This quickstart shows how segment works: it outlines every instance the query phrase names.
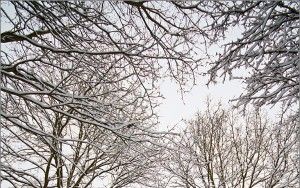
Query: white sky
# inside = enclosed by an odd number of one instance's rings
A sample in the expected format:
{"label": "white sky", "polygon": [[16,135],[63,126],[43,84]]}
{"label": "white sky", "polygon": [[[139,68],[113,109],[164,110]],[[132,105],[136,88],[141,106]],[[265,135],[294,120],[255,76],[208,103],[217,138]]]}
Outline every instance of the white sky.
{"label": "white sky", "polygon": [[[160,86],[161,92],[165,99],[163,99],[161,104],[158,108],[159,122],[160,120],[159,129],[162,131],[166,131],[175,126],[176,124],[180,126],[174,130],[181,130],[185,128],[185,126],[181,120],[183,119],[188,120],[193,118],[195,114],[199,111],[203,111],[207,108],[205,103],[208,96],[211,99],[213,103],[217,103],[220,101],[225,108],[230,107],[235,103],[229,101],[241,95],[246,85],[241,82],[243,81],[235,80],[225,81],[224,83],[220,82],[214,85],[210,85],[209,88],[206,85],[207,79],[203,77],[199,77],[197,81],[198,81],[198,85],[193,87],[191,91],[183,95],[183,101],[181,94],[178,89],[178,85],[173,81],[168,80],[161,82]],[[267,117],[273,120],[280,114],[280,105],[273,106],[275,107],[267,106],[263,107],[263,112],[266,112]]]}
{"label": "white sky", "polygon": [[[222,82],[223,78],[216,79],[218,81],[215,85],[211,84],[208,88],[206,85],[208,78],[199,76],[196,80],[197,85],[189,92],[184,94],[183,100],[178,86],[174,81],[168,80],[162,81],[160,85],[160,92],[165,98],[162,103],[158,108],[158,112],[160,124],[159,127],[162,131],[166,131],[173,127],[178,123],[180,128],[176,130],[180,130],[185,127],[181,120],[183,119],[187,120],[192,119],[195,114],[199,111],[202,111],[206,109],[206,104],[205,104],[207,97],[211,98],[213,103],[217,103],[220,101],[225,108],[230,107],[235,103],[229,101],[240,96],[244,92],[246,93],[245,89],[246,85],[242,83],[242,80],[226,80],[224,83]],[[226,32],[226,39],[218,41],[218,44],[214,44],[213,46],[209,47],[208,52],[212,55],[216,54],[216,52],[223,52],[222,44],[230,43],[230,42],[234,41],[241,36],[243,30],[240,25],[229,29]],[[267,117],[273,120],[280,114],[280,105],[278,104],[273,107],[269,106],[262,107],[263,112],[266,112]],[[245,76],[249,73],[247,69],[237,69],[232,72],[236,76]],[[200,51],[199,51],[200,56],[206,55]],[[208,69],[210,65],[208,65],[203,68]],[[199,48],[205,49],[203,45]]]}
{"label": "white sky", "polygon": [[196,113],[198,111],[204,110],[206,107],[205,102],[207,97],[209,97],[215,102],[221,101],[224,106],[229,107],[231,104],[229,100],[239,96],[243,90],[243,86],[241,82],[236,80],[232,81],[227,81],[223,84],[224,83],[219,83],[215,85],[210,85],[209,88],[205,84],[207,80],[204,78],[199,77],[197,81],[201,83],[196,86],[195,85],[191,91],[183,95],[183,101],[177,85],[173,81],[167,80],[161,83],[161,92],[165,99],[163,99],[158,111],[160,118],[159,117],[160,124],[159,129],[166,130],[171,127],[178,123],[183,119],[191,119]]}

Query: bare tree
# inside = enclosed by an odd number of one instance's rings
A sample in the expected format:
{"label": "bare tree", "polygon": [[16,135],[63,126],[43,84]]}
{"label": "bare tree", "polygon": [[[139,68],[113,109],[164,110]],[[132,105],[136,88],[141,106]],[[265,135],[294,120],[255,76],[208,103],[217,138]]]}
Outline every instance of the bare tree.
{"label": "bare tree", "polygon": [[[157,155],[158,149],[150,142],[156,142],[153,137],[148,131],[143,130],[154,124],[143,119],[146,117],[141,114],[139,104],[126,109],[119,109],[107,106],[107,108],[90,103],[91,108],[100,108],[95,116],[100,116],[104,120],[110,120],[112,128],[117,125],[120,132],[113,132],[109,129],[105,129],[90,122],[85,119],[77,119],[70,116],[78,114],[73,110],[57,105],[56,101],[45,97],[38,98],[39,101],[46,102],[51,106],[57,107],[62,113],[45,108],[40,108],[35,104],[12,97],[8,95],[4,95],[2,99],[5,103],[5,110],[13,115],[9,121],[1,121],[1,126],[3,127],[2,154],[3,163],[2,168],[3,172],[2,177],[4,181],[15,187],[95,187],[107,186],[112,187],[122,187],[142,180],[154,167],[153,158]],[[114,95],[106,94],[106,96],[97,96],[96,99],[99,103],[105,104],[113,99]],[[81,85],[72,90],[81,94],[85,86],[83,82]],[[62,88],[66,85],[62,83]]]}
{"label": "bare tree", "polygon": [[[155,168],[154,158],[160,151],[150,144],[139,143],[129,140],[125,140],[118,136],[107,131],[94,126],[70,120],[62,116],[54,115],[54,122],[51,122],[52,119],[49,113],[44,116],[38,116],[40,122],[39,127],[46,135],[34,134],[29,131],[19,130],[14,126],[3,124],[5,130],[4,139],[2,143],[2,158],[3,162],[2,169],[2,177],[5,182],[10,182],[5,186],[22,187],[106,187],[122,187],[140,181]],[[125,128],[123,131],[129,133]],[[37,117],[36,115],[31,117]]]}
{"label": "bare tree", "polygon": [[[239,66],[247,66],[256,71],[245,80],[249,83],[248,94],[241,97],[243,105],[254,99],[258,105],[286,101],[286,106],[291,106],[296,100],[299,92],[296,67],[297,57],[295,51],[299,47],[296,24],[300,14],[296,7],[297,3],[275,2],[191,2],[108,2],[78,2],[12,1],[1,3],[1,23],[6,24],[1,36],[1,122],[4,129],[2,142],[4,177],[13,186],[41,187],[92,186],[93,180],[105,177],[112,187],[123,187],[135,182],[145,183],[147,176],[142,175],[154,168],[153,158],[159,150],[153,143],[157,135],[153,129],[157,122],[156,108],[159,102],[160,95],[157,82],[160,78],[172,77],[184,92],[190,79],[195,84],[195,76],[199,61],[195,47],[197,43],[215,42],[228,27],[240,24],[245,27],[244,38],[226,48],[224,53],[210,71],[212,81],[217,77],[217,73],[224,67],[223,76],[229,74]],[[261,91],[265,91],[264,95],[255,96]],[[260,17],[266,18],[260,23]],[[15,166],[24,163],[20,168]],[[263,61],[256,61],[261,57]]]}
{"label": "bare tree", "polygon": [[[208,50],[208,55],[213,56],[211,66],[209,71],[204,73],[210,76],[208,84],[215,83],[220,78],[239,79],[243,80],[247,87],[245,93],[239,96],[237,105],[240,106],[252,103],[259,107],[263,105],[269,104],[273,105],[282,102],[286,109],[291,109],[299,100],[299,76],[299,9],[299,2],[292,0],[290,1],[217,1],[195,2],[174,2],[172,3],[184,10],[188,10],[192,12],[200,12],[206,15],[205,23],[202,29],[203,32],[211,36],[206,39],[211,44],[220,43],[221,45],[225,42],[223,46],[224,51],[215,56]],[[234,29],[237,35],[233,36],[229,36],[228,29]],[[239,69],[246,69],[246,72],[241,75]],[[227,42],[223,41],[224,37],[228,41],[231,37],[233,41]],[[241,32],[241,37],[237,37],[239,32]],[[300,113],[296,111],[293,115]]]}
{"label": "bare tree", "polygon": [[[246,92],[238,98],[238,105],[244,105],[252,102],[259,107],[266,104],[275,104],[282,102],[287,110],[292,108],[299,100],[299,78],[300,77],[299,68],[299,1],[252,1],[242,2],[237,1],[235,2],[217,2],[214,9],[213,13],[209,13],[214,20],[209,28],[215,33],[220,36],[226,36],[226,30],[238,26],[242,31],[242,36],[224,46],[224,50],[219,56],[217,61],[212,63],[212,67],[208,73],[211,77],[209,82],[213,82],[220,77],[232,79],[242,79],[247,85]],[[241,76],[236,70],[244,67],[248,73]]]}
{"label": "bare tree", "polygon": [[160,96],[157,86],[157,79],[168,76],[176,80],[183,89],[189,79],[193,79],[197,63],[193,57],[193,36],[201,34],[193,21],[187,21],[181,24],[180,19],[188,19],[189,15],[183,13],[174,5],[171,12],[159,2],[46,2],[13,1],[9,2],[1,2],[2,23],[7,25],[1,35],[1,125],[3,129],[2,149],[3,153],[3,178],[13,187],[87,187],[102,180],[109,183],[111,187],[121,187],[147,179],[143,174],[150,172],[154,164],[152,162],[157,150],[153,142],[157,136],[153,128],[157,121],[155,110]]}
{"label": "bare tree", "polygon": [[165,163],[165,168],[170,175],[172,183],[170,187],[264,187],[296,187],[299,174],[297,170],[297,147],[295,138],[296,134],[296,122],[287,121],[290,123],[283,122],[284,118],[279,124],[272,124],[258,112],[248,112],[246,117],[241,117],[237,113],[224,109],[220,105],[213,107],[208,103],[207,110],[203,113],[198,113],[194,119],[188,122],[188,128],[180,137],[175,140],[173,146],[174,150],[169,153],[169,163]]}
{"label": "bare tree", "polygon": [[[167,19],[168,32],[162,30],[163,26],[157,23],[148,22],[152,14],[148,15],[153,8],[138,4],[111,2],[84,3],[74,2],[4,2],[9,4],[6,8],[1,10],[5,21],[9,22],[10,28],[1,34],[2,50],[2,90],[5,100],[16,98],[42,109],[47,109],[56,113],[61,113],[71,118],[116,132],[125,126],[129,126],[131,122],[126,124],[126,120],[103,119],[102,113],[109,113],[111,108],[120,112],[113,114],[131,114],[133,110],[139,108],[140,120],[145,120],[154,115],[152,111],[157,105],[156,99],[159,95],[156,84],[157,79],[163,76],[161,70],[163,65],[169,70],[169,74],[177,80],[183,86],[186,81],[186,76],[192,75],[197,64],[190,58],[191,48],[186,50],[177,50],[180,46],[190,44],[189,39],[185,30],[190,30],[192,26],[185,27],[178,30],[178,40],[169,40],[173,37],[172,28],[176,28],[163,13],[157,12],[158,16]],[[8,110],[1,115],[11,123],[14,118]],[[164,60],[164,65],[158,64],[159,58]],[[96,99],[102,96],[106,101]],[[49,105],[49,99],[55,104]]]}

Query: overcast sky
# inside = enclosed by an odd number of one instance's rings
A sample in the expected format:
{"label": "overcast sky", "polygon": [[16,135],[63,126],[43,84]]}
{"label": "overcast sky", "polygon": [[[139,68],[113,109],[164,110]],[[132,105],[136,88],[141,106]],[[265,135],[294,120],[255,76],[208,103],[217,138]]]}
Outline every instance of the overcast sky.
{"label": "overcast sky", "polygon": [[188,119],[192,118],[197,111],[205,109],[205,101],[208,96],[216,102],[221,101],[224,106],[230,106],[229,100],[240,95],[243,89],[242,87],[242,83],[238,81],[227,81],[223,84],[221,83],[207,87],[205,83],[205,78],[200,77],[197,81],[201,83],[196,86],[195,85],[191,91],[183,95],[183,100],[176,84],[172,81],[168,80],[161,82],[161,93],[165,98],[159,108],[160,122],[160,128],[165,130],[169,127],[171,127],[178,123],[183,119]]}
{"label": "overcast sky", "polygon": [[[235,80],[225,81],[225,83],[218,83],[215,85],[206,86],[207,79],[202,77],[197,78],[198,85],[193,87],[191,91],[183,95],[183,100],[176,84],[174,81],[167,80],[161,82],[161,92],[165,99],[163,99],[158,111],[160,117],[159,119],[160,123],[159,128],[164,131],[165,131],[177,124],[184,128],[184,124],[180,121],[183,119],[187,120],[193,118],[197,111],[203,111],[206,107],[205,102],[207,97],[210,97],[214,103],[221,102],[223,106],[228,107],[232,106],[234,104],[230,100],[235,98],[241,95],[245,86],[241,81]],[[274,119],[278,115],[280,110],[279,105],[274,107],[268,106],[269,107],[264,107],[263,112],[266,112],[269,118]]]}

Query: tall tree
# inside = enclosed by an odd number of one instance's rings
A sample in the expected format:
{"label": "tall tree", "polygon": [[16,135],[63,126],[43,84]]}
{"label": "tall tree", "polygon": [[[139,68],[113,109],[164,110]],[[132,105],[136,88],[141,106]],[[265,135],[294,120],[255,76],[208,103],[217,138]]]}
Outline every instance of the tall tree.
{"label": "tall tree", "polygon": [[213,107],[209,102],[207,108],[203,113],[197,114],[194,119],[187,123],[188,127],[170,146],[174,148],[167,155],[169,160],[163,164],[167,171],[171,187],[191,187],[195,188],[206,187],[295,187],[298,185],[299,172],[297,169],[297,147],[296,140],[297,122],[285,121],[283,117],[281,123],[272,124],[258,112],[248,112],[246,117],[242,117],[235,112],[223,108],[219,105]]}
{"label": "tall tree", "polygon": [[[145,172],[151,171],[153,158],[158,150],[152,143],[157,136],[153,128],[157,122],[157,115],[155,111],[160,96],[157,84],[157,79],[168,76],[176,80],[183,89],[189,78],[193,78],[197,63],[193,57],[193,35],[199,35],[195,25],[179,8],[173,6],[172,11],[161,2],[81,2],[11,1],[1,3],[1,23],[5,26],[1,35],[1,123],[3,136],[1,141],[3,161],[2,166],[4,180],[12,186],[43,187],[88,187],[105,177],[112,187],[123,187],[131,183],[141,182],[146,183]],[[179,21],[186,18],[184,23]]]}
{"label": "tall tree", "polygon": [[[266,104],[284,102],[287,109],[299,99],[299,74],[297,70],[299,39],[297,34],[299,15],[296,2],[218,2],[214,1],[192,2],[131,2],[80,2],[12,1],[1,3],[1,24],[6,25],[1,33],[1,124],[3,128],[2,150],[5,157],[3,164],[6,180],[19,186],[51,186],[55,179],[57,187],[84,185],[88,185],[87,179],[98,176],[103,168],[91,175],[85,171],[92,161],[97,165],[109,158],[109,172],[114,174],[112,178],[117,180],[111,185],[124,186],[123,176],[118,160],[124,156],[122,152],[125,148],[143,148],[147,151],[139,149],[140,153],[146,153],[150,150],[156,150],[151,140],[157,136],[152,129],[157,122],[156,108],[159,102],[158,79],[166,77],[174,78],[183,92],[189,80],[195,81],[196,68],[200,65],[195,48],[197,43],[210,44],[216,42],[230,27],[240,25],[244,30],[243,37],[228,46],[217,62],[213,64],[209,72],[212,81],[221,76],[232,75],[233,71],[240,67],[247,67],[254,71],[244,78],[248,86],[248,92],[239,99],[241,105],[253,101],[259,106]],[[26,161],[32,165],[38,165],[31,157],[40,159],[43,166],[37,167],[45,174],[44,178],[33,174],[30,164],[26,170],[13,169],[12,164]],[[145,156],[131,150],[131,157],[141,162]],[[124,169],[145,169],[136,164],[136,168],[124,167]],[[55,169],[55,175],[51,174],[48,168]],[[81,158],[76,163],[76,156],[86,156]],[[110,141],[117,140],[115,144],[101,140]],[[137,145],[130,147],[132,140]],[[20,148],[9,148],[19,144]],[[103,152],[101,147],[110,148]],[[147,154],[145,159],[153,160]],[[80,174],[88,175],[82,178]]]}

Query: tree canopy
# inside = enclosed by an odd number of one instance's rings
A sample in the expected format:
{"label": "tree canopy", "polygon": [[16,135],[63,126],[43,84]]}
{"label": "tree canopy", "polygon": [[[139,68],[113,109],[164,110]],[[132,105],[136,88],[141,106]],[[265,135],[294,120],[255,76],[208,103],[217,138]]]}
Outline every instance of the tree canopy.
{"label": "tree canopy", "polygon": [[[129,187],[135,183],[148,187],[152,185],[157,163],[166,147],[161,145],[167,133],[157,132],[158,120],[157,108],[162,98],[159,88],[159,80],[166,78],[175,80],[181,91],[186,91],[191,86],[198,83],[199,75],[203,74],[209,76],[208,84],[215,83],[219,78],[242,79],[247,87],[245,91],[237,100],[237,107],[252,103],[258,107],[271,104],[283,104],[284,110],[291,111],[290,123],[294,122],[300,110],[295,110],[295,104],[299,103],[299,1],[203,1],[199,2],[128,1],[5,1],[1,3],[1,80],[1,156],[4,160],[1,166],[3,173],[2,178],[13,186],[42,187],[92,187],[94,182],[105,181],[111,187]],[[210,46],[229,38],[227,31],[235,27],[239,28],[241,36],[222,46],[223,51],[211,58]],[[239,69],[245,69],[248,73],[244,75],[239,75]],[[201,53],[202,46],[207,53]],[[203,66],[207,71],[201,72]]]}

